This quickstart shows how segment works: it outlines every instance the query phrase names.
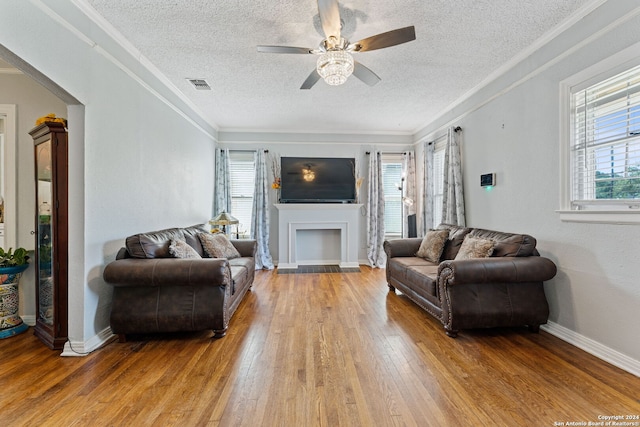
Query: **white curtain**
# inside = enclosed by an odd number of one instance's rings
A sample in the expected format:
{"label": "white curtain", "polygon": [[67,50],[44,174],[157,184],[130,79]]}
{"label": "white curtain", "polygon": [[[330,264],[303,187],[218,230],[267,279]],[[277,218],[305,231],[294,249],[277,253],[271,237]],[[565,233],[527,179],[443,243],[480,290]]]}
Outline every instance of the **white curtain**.
{"label": "white curtain", "polygon": [[448,131],[448,138],[445,151],[444,166],[443,200],[442,221],[444,223],[465,226],[465,218],[464,197],[462,177],[462,171],[459,140],[461,131],[459,127],[457,133],[452,127]]}
{"label": "white curtain", "polygon": [[404,193],[402,202],[403,210],[403,236],[404,238],[408,237],[408,216],[416,214],[417,201],[416,194],[416,175],[415,154],[413,151],[403,152],[402,174],[404,187],[403,188]]}
{"label": "white curtain", "polygon": [[367,213],[367,242],[368,246],[367,250],[367,254],[370,265],[375,268],[381,268],[385,266],[386,260],[386,255],[383,248],[385,230],[384,223],[384,212],[385,206],[382,176],[382,166],[380,153],[376,151],[370,153],[369,165]]}
{"label": "white curtain", "polygon": [[268,175],[266,157],[264,150],[257,150],[255,154],[255,165],[256,169],[255,180],[255,187],[253,201],[252,218],[251,237],[257,241],[257,250],[255,258],[255,269],[273,269],[274,266],[269,249],[269,201],[268,194],[270,186]]}
{"label": "white curtain", "polygon": [[214,196],[213,217],[217,216],[221,211],[231,212],[231,192],[229,158],[229,149],[216,149],[216,162]]}
{"label": "white curtain", "polygon": [[434,227],[434,181],[434,161],[435,142],[424,142],[424,175],[423,198],[423,210],[421,228],[422,235],[426,234],[426,231]]}

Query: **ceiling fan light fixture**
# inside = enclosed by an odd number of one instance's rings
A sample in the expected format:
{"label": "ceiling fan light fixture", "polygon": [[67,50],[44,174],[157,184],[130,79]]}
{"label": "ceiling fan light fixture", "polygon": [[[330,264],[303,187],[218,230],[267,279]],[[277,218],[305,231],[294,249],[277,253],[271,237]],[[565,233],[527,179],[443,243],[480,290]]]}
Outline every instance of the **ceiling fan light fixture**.
{"label": "ceiling fan light fixture", "polygon": [[324,79],[327,84],[334,86],[343,84],[352,73],[354,68],[354,61],[352,57],[349,53],[342,50],[327,51],[318,57],[316,69],[319,75]]}
{"label": "ceiling fan light fixture", "polygon": [[315,178],[315,172],[311,169],[311,165],[307,163],[306,168],[302,168],[304,182],[305,181],[310,182],[314,180]]}

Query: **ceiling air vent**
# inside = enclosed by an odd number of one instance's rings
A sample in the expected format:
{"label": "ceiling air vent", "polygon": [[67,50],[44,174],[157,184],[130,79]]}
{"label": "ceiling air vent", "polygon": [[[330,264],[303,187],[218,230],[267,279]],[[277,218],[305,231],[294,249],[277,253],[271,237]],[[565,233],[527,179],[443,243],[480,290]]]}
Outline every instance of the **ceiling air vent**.
{"label": "ceiling air vent", "polygon": [[211,90],[211,88],[205,79],[187,79],[195,88],[197,90]]}

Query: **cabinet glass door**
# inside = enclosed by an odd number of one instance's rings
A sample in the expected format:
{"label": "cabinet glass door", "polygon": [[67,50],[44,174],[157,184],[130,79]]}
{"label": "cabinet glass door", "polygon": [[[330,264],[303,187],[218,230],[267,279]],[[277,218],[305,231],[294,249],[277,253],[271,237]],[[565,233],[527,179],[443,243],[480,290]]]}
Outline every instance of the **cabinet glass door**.
{"label": "cabinet glass door", "polygon": [[48,140],[36,146],[37,187],[38,219],[38,240],[37,244],[38,276],[37,280],[39,301],[38,314],[38,319],[48,325],[53,325],[54,315],[54,284],[52,254],[53,247],[52,208],[53,197],[52,180],[53,169],[52,158],[52,141]]}

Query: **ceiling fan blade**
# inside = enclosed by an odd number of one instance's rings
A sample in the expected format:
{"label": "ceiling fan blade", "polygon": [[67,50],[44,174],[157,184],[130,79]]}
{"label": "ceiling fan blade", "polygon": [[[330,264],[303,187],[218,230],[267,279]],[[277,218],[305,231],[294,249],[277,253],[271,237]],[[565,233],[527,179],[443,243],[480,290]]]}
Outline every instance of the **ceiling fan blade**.
{"label": "ceiling fan blade", "polygon": [[349,50],[359,52],[375,50],[390,47],[411,41],[416,39],[414,26],[409,26],[369,37],[354,43],[349,46]]}
{"label": "ceiling fan blade", "polygon": [[313,49],[307,48],[286,46],[278,46],[260,45],[256,47],[258,52],[271,53],[294,54],[311,54]]}
{"label": "ceiling fan blade", "polygon": [[353,75],[368,85],[373,86],[382,80],[382,79],[371,70],[367,67],[356,61],[354,61],[354,66]]}
{"label": "ceiling fan blade", "polygon": [[318,0],[318,7],[321,23],[327,39],[334,35],[338,41],[340,38],[340,34],[341,26],[339,8],[337,0]]}
{"label": "ceiling fan blade", "polygon": [[318,81],[320,78],[320,76],[315,69],[311,73],[304,82],[300,88],[305,90],[307,89],[311,89]]}

